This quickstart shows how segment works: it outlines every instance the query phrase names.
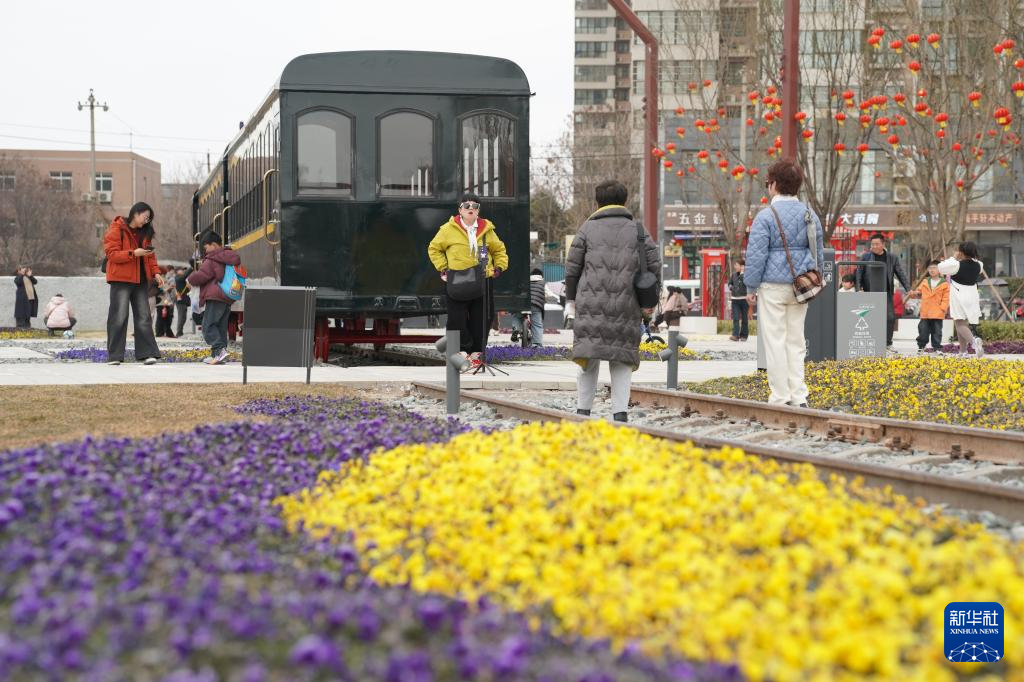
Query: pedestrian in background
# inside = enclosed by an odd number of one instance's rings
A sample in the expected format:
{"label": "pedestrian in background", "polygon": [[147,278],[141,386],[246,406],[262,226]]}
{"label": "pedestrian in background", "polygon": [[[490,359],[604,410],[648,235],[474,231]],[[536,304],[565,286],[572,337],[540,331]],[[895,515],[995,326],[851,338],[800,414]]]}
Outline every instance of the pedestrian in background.
{"label": "pedestrian in background", "polygon": [[750,304],[747,300],[747,290],[744,280],[745,261],[739,258],[734,264],[734,271],[729,279],[730,295],[732,307],[733,333],[730,337],[730,341],[746,341],[749,335],[748,326],[748,319]]}
{"label": "pedestrian in background", "polygon": [[911,292],[911,296],[920,299],[918,334],[917,341],[919,352],[923,352],[930,338],[933,351],[939,351],[942,345],[942,325],[949,309],[950,299],[950,286],[938,271],[939,260],[934,260],[929,263],[927,276],[923,278],[915,291]]}
{"label": "pedestrian in background", "polygon": [[15,299],[15,319],[17,328],[30,328],[32,319],[38,315],[38,295],[35,289],[38,280],[33,275],[31,267],[21,266],[16,271],[14,282],[16,288]]}
{"label": "pedestrian in background", "polygon": [[530,320],[532,336],[531,341],[531,347],[543,347],[544,315],[546,299],[546,283],[541,269],[535,268],[531,271],[530,282]]}
{"label": "pedestrian in background", "polygon": [[228,359],[228,330],[232,301],[221,287],[220,283],[224,279],[226,267],[230,265],[237,268],[241,263],[240,257],[232,249],[224,247],[221,237],[216,232],[210,231],[200,240],[204,255],[200,268],[187,277],[188,283],[200,290],[200,305],[205,305],[202,328],[204,339],[211,348],[211,355],[203,360],[204,364],[217,365],[225,363]]}
{"label": "pedestrian in background", "polygon": [[177,324],[176,335],[178,337],[182,336],[185,323],[189,314],[191,302],[188,293],[192,287],[187,281],[187,270],[183,267],[179,267],[175,269],[174,280],[174,294]]}
{"label": "pedestrian in background", "polygon": [[870,251],[861,257],[860,262],[880,262],[884,264],[883,275],[883,280],[880,284],[871,271],[877,269],[858,265],[857,272],[858,284],[861,291],[882,291],[886,292],[887,308],[886,346],[892,352],[893,335],[895,329],[897,316],[894,303],[895,282],[893,278],[898,279],[900,284],[906,292],[910,290],[909,281],[899,259],[886,248],[886,237],[880,233],[874,233],[870,239]]}
{"label": "pedestrian in background", "polygon": [[856,277],[853,273],[843,274],[841,281],[841,285],[837,292],[841,293],[856,293]]}
{"label": "pedestrian in background", "polygon": [[977,259],[977,245],[971,241],[965,241],[960,244],[954,256],[941,262],[936,266],[939,273],[950,276],[949,313],[953,319],[961,353],[967,353],[967,347],[973,347],[977,358],[984,356],[983,341],[972,333],[970,325],[977,325],[980,319],[980,299],[977,285],[982,279],[982,264]]}
{"label": "pedestrian in background", "polygon": [[160,285],[162,281],[152,242],[155,235],[153,224],[154,213],[152,208],[143,201],[132,206],[127,217],[117,216],[110,225],[104,237],[103,244],[107,259],[106,280],[110,286],[110,299],[107,321],[107,337],[108,365],[119,365],[124,361],[127,333],[129,306],[133,317],[135,357],[148,365],[156,364],[161,355],[155,339],[151,303],[151,282]]}
{"label": "pedestrian in background", "polygon": [[658,247],[625,206],[628,195],[626,187],[618,181],[606,181],[596,186],[595,197],[598,208],[580,228],[570,247],[566,263],[565,289],[568,306],[575,312],[573,358],[581,369],[578,375],[578,414],[589,415],[594,402],[601,360],[608,361],[611,378],[613,420],[626,423],[632,371],[638,368],[642,313],[650,314],[652,310],[641,310],[634,288],[634,279],[642,262],[657,278],[660,291],[661,266]]}
{"label": "pedestrian in background", "polygon": [[[804,376],[806,345],[804,331],[807,305],[797,301],[793,288],[794,272],[798,275],[821,266],[824,261],[822,227],[816,215],[796,197],[804,178],[802,169],[794,161],[784,160],[773,164],[767,172],[766,188],[771,199],[769,206],[758,213],[751,227],[745,261],[744,281],[748,291],[748,302],[753,304],[756,296],[758,300],[758,333],[764,340],[769,388],[769,403],[807,407],[808,388]],[[810,250],[811,231],[815,241],[815,254]],[[785,231],[785,245],[780,234]]]}

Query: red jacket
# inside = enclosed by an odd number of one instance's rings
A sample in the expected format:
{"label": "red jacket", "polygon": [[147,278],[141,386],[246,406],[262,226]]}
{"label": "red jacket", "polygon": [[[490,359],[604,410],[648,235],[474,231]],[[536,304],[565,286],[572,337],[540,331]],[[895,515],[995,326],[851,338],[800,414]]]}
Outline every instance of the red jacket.
{"label": "red jacket", "polygon": [[199,269],[189,275],[187,281],[195,287],[200,287],[200,306],[211,300],[221,301],[230,304],[235,303],[223,291],[220,286],[227,265],[240,266],[241,260],[237,253],[230,249],[223,247],[206,254]]}
{"label": "red jacket", "polygon": [[[130,229],[124,217],[116,216],[102,240],[107,259],[106,282],[119,282],[140,284],[140,258],[133,253],[136,248],[151,246],[151,240],[147,239],[143,243],[139,243],[137,230]],[[155,279],[158,269],[156,257],[152,253],[142,257],[149,280]]]}

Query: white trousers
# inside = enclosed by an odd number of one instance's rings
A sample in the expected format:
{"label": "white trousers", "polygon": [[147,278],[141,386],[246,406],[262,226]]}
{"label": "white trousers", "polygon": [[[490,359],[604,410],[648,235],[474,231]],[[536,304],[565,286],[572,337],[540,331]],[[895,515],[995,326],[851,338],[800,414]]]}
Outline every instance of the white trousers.
{"label": "white trousers", "polygon": [[769,403],[790,403],[796,405],[807,402],[808,390],[805,380],[804,365],[806,351],[805,332],[805,320],[808,306],[797,302],[791,284],[765,283],[759,287],[757,311],[758,334],[763,336],[769,386],[770,390]]}
{"label": "white trousers", "polygon": [[[633,367],[629,364],[616,362],[608,362],[611,379],[611,389],[612,413],[627,412]],[[591,410],[594,402],[598,380],[601,361],[592,359],[588,361],[586,370],[580,368],[578,376],[578,409]]]}

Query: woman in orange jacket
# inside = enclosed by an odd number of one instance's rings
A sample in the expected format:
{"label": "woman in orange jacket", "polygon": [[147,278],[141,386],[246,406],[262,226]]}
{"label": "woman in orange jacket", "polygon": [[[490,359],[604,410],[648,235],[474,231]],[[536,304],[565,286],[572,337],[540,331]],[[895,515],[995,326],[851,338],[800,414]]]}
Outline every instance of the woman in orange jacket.
{"label": "woman in orange jacket", "polygon": [[933,259],[928,266],[928,276],[924,278],[912,294],[921,300],[920,309],[919,333],[917,340],[919,351],[923,351],[930,337],[933,350],[938,351],[941,347],[942,324],[949,308],[949,298],[950,290],[948,282],[940,274],[937,268],[939,261]]}
{"label": "woman in orange jacket", "polygon": [[161,355],[155,339],[153,322],[149,304],[150,280],[162,284],[152,243],[154,232],[152,221],[155,213],[147,203],[139,202],[132,206],[127,218],[118,216],[113,220],[104,237],[103,244],[107,260],[106,279],[111,288],[107,322],[108,365],[118,365],[124,361],[129,307],[131,307],[134,325],[135,357],[148,365],[155,364]]}

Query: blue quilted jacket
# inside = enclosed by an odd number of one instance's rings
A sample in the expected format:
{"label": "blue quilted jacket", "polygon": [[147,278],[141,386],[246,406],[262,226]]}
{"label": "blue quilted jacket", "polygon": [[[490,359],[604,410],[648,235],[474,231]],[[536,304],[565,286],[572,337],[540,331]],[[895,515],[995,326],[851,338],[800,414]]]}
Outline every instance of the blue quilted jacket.
{"label": "blue quilted jacket", "polygon": [[[776,220],[770,208],[765,208],[759,212],[752,223],[745,258],[744,281],[749,291],[753,292],[763,283],[792,283],[793,276],[788,263]],[[804,215],[810,210],[800,201],[778,201],[774,206],[785,230],[786,237],[796,274],[800,274],[816,267],[810,251]],[[817,238],[817,268],[820,273],[823,260],[823,234],[821,224],[814,212],[810,211]]]}

